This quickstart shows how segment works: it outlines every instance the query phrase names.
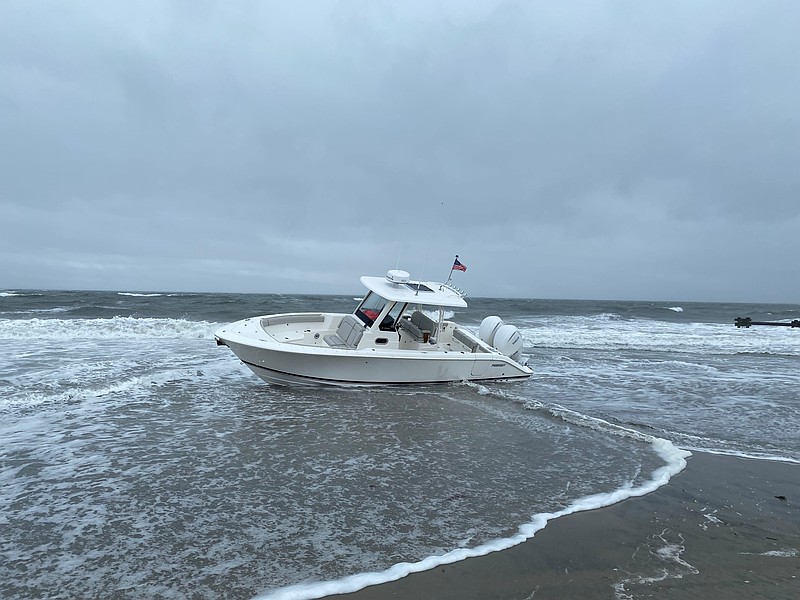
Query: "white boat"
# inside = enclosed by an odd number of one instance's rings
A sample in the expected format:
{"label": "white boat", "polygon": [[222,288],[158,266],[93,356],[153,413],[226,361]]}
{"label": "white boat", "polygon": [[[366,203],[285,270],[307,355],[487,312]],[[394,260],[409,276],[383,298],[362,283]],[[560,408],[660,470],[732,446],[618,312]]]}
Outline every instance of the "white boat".
{"label": "white boat", "polygon": [[392,269],[385,277],[363,276],[361,281],[368,291],[352,314],[330,313],[287,313],[248,318],[228,325],[215,332],[217,343],[228,347],[257,375],[268,383],[282,385],[306,385],[355,386],[441,383],[445,382],[528,379],[533,373],[521,356],[523,339],[516,327],[505,323],[497,316],[485,317],[477,334],[443,318],[446,308],[466,308],[463,292],[447,284],[429,281],[411,281],[408,272]]}

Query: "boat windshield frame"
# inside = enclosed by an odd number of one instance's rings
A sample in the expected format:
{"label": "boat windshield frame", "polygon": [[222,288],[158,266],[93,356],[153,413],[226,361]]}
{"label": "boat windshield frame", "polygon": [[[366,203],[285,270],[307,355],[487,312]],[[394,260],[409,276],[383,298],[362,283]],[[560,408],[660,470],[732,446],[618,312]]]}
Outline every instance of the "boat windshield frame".
{"label": "boat windshield frame", "polygon": [[367,327],[371,327],[386,307],[389,301],[379,294],[369,291],[362,299],[359,304],[354,313]]}

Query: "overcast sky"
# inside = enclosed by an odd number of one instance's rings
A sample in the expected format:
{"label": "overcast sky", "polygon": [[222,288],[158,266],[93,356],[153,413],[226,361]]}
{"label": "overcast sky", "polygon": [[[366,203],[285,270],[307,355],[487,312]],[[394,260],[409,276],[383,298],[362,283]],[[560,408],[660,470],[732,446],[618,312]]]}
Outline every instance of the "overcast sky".
{"label": "overcast sky", "polygon": [[472,296],[606,299],[800,302],[800,1],[549,1],[434,0],[307,2],[180,1],[118,2],[1,0],[0,22],[0,289],[29,288],[310,293],[360,293],[359,275],[378,275],[398,266],[426,279],[446,278],[455,253],[469,269],[453,277]]}

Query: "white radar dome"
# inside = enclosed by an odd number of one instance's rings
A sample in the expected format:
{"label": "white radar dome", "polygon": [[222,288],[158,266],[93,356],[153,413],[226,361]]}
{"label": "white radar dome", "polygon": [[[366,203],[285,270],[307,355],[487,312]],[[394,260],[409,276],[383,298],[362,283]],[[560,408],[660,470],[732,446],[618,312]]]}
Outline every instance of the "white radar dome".
{"label": "white radar dome", "polygon": [[398,284],[403,284],[408,283],[410,279],[410,275],[408,272],[401,270],[393,270],[388,271],[386,276],[387,280],[393,283]]}
{"label": "white radar dome", "polygon": [[523,338],[515,326],[507,324],[500,326],[495,333],[494,338],[494,347],[503,354],[515,360],[523,346]]}
{"label": "white radar dome", "polygon": [[503,324],[502,319],[498,316],[487,316],[482,320],[479,330],[479,336],[481,340],[492,346],[494,345],[494,340],[496,332]]}

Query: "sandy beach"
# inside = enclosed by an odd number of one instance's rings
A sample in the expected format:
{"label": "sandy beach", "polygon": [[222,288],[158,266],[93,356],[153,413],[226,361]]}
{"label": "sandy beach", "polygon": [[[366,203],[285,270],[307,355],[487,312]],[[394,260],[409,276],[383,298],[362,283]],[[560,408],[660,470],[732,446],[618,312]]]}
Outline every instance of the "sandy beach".
{"label": "sandy beach", "polygon": [[397,581],[367,588],[352,594],[335,596],[352,600],[381,600],[389,598],[510,600],[580,598],[739,599],[800,599],[800,465],[694,452],[686,469],[657,491],[644,497],[630,499],[606,508],[571,515],[552,521],[530,541],[508,550],[411,575]]}

